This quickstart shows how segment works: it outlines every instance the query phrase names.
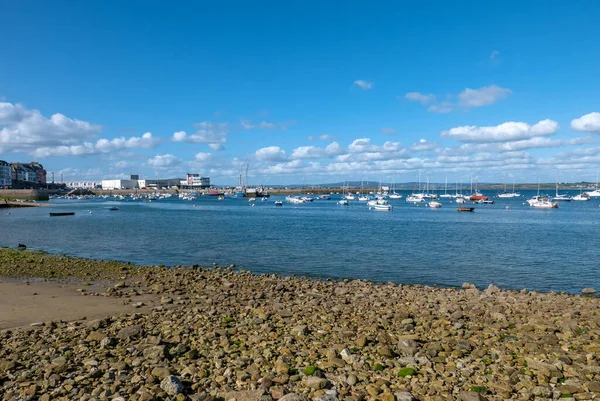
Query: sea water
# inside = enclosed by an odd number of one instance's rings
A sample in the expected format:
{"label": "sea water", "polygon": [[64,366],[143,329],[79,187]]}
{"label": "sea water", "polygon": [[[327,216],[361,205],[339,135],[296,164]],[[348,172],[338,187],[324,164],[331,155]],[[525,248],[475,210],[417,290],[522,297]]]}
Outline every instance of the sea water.
{"label": "sea water", "polygon": [[[97,259],[129,261],[143,265],[236,265],[240,268],[257,273],[271,273],[341,279],[345,278],[411,284],[459,286],[465,281],[483,287],[492,283],[502,288],[579,293],[584,286],[600,289],[600,197],[586,202],[564,202],[558,209],[542,210],[529,207],[524,201],[536,193],[525,190],[521,198],[497,199],[494,205],[474,205],[475,213],[457,212],[454,199],[440,199],[443,205],[439,210],[409,203],[402,199],[389,201],[395,208],[390,212],[370,210],[364,202],[352,201],[348,207],[336,204],[340,196],[298,205],[287,204],[283,196],[274,196],[263,202],[258,199],[253,208],[246,198],[230,198],[220,201],[215,197],[204,196],[190,202],[172,198],[150,202],[97,199],[87,200],[50,200],[51,207],[5,209],[0,212],[0,246],[16,247],[19,243],[52,253]],[[77,215],[68,217],[49,217],[49,211],[58,212],[74,211]],[[280,208],[273,205],[277,198],[285,202]],[[109,211],[115,205],[119,211]]]}

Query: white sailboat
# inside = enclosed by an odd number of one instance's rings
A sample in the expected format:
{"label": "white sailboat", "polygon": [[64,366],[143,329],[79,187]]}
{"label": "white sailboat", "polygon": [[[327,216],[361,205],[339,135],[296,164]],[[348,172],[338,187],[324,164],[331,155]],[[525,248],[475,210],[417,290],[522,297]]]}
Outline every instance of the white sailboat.
{"label": "white sailboat", "polygon": [[598,171],[597,173],[596,188],[592,191],[585,192],[591,197],[600,197],[600,189],[598,186]]}
{"label": "white sailboat", "polygon": [[554,196],[552,200],[555,201],[571,201],[572,199],[573,198],[566,194],[559,194],[558,191],[558,176],[557,174],[556,183],[556,189],[555,198]]}
{"label": "white sailboat", "polygon": [[453,198],[453,195],[447,193],[447,185],[448,183],[447,176],[445,182],[444,194],[439,195],[440,198]]}
{"label": "white sailboat", "polygon": [[515,184],[513,181],[513,189],[512,193],[507,192],[506,185],[506,175],[505,173],[504,182],[504,192],[497,195],[497,197],[502,198],[513,198],[518,197],[521,195],[520,194],[515,192]]}
{"label": "white sailboat", "polygon": [[401,199],[402,197],[402,195],[396,193],[395,184],[395,176],[393,179],[392,187],[392,191],[389,195],[389,198],[392,199]]}
{"label": "white sailboat", "polygon": [[361,187],[360,196],[358,197],[358,201],[361,202],[366,202],[370,199],[368,197],[364,195],[363,191],[364,183],[364,179],[361,179]]}

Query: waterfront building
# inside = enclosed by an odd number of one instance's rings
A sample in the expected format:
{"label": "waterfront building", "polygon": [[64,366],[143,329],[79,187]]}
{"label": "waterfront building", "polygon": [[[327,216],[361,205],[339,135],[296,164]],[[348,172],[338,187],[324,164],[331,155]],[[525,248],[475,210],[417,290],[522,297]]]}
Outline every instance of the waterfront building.
{"label": "waterfront building", "polygon": [[33,184],[40,185],[46,185],[47,181],[47,172],[40,163],[36,162],[29,163],[10,163],[11,177],[13,184],[18,183],[29,185]]}
{"label": "waterfront building", "polygon": [[75,189],[94,189],[98,188],[102,186],[102,183],[99,181],[75,181],[71,182],[67,182],[66,185],[68,188]]}
{"label": "waterfront building", "polygon": [[113,180],[101,180],[101,186],[103,190],[126,190],[139,189],[138,181],[136,180],[111,179]]}
{"label": "waterfront building", "polygon": [[175,187],[179,187],[182,178],[169,178],[167,179],[138,179],[138,187],[141,188],[166,189]]}
{"label": "waterfront building", "polygon": [[181,180],[180,184],[182,188],[187,189],[205,189],[210,187],[210,177],[203,177],[198,174],[186,173],[186,180]]}
{"label": "waterfront building", "polygon": [[12,173],[10,164],[4,161],[0,160],[0,188],[4,188],[11,187],[12,185]]}

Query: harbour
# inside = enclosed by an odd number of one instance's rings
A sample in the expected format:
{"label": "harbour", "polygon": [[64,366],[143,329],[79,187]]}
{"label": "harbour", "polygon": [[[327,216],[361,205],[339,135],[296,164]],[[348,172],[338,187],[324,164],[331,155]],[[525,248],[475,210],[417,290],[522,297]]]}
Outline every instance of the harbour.
{"label": "harbour", "polygon": [[[383,214],[370,209],[367,203],[356,200],[340,205],[341,194],[300,204],[290,203],[282,195],[273,195],[265,201],[248,202],[248,198],[200,196],[186,201],[176,196],[161,199],[130,198],[52,199],[49,203],[53,212],[74,212],[68,219],[48,219],[48,208],[14,209],[10,215],[1,214],[0,246],[11,247],[21,242],[31,248],[80,257],[130,261],[141,265],[150,264],[170,266],[192,264],[233,263],[252,272],[340,279],[353,278],[377,281],[444,286],[460,286],[464,281],[483,286],[492,283],[502,288],[579,293],[585,287],[600,287],[597,269],[595,243],[600,234],[600,209],[597,198],[587,202],[568,202],[553,210],[541,210],[529,206],[526,200],[535,196],[536,191],[522,191],[522,197],[505,199],[488,194],[495,204],[457,203],[456,199],[438,199],[441,207],[431,208],[425,203],[406,202],[409,191],[397,191],[404,198],[387,200],[394,210]],[[457,213],[457,207],[474,207],[474,213]]]}

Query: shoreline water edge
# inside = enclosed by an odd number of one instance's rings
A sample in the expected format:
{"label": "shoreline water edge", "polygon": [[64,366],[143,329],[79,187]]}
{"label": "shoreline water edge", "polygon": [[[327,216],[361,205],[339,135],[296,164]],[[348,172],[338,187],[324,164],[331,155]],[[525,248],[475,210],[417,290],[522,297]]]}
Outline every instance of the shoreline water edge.
{"label": "shoreline water edge", "polygon": [[[143,267],[120,262],[108,262],[49,255],[41,252],[0,249],[0,284],[23,286],[33,299],[41,285],[57,285],[87,301],[70,305],[78,319],[56,317],[49,321],[32,321],[25,327],[0,329],[0,392],[5,400],[283,400],[395,400],[572,399],[600,399],[600,302],[591,288],[585,291],[589,296],[504,290],[491,285],[483,291],[466,282],[461,289],[350,280],[338,281],[254,274],[231,267]],[[130,308],[117,314],[108,310],[104,316],[86,313],[91,299],[109,299]]]}

